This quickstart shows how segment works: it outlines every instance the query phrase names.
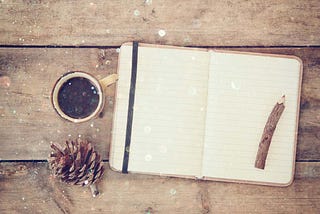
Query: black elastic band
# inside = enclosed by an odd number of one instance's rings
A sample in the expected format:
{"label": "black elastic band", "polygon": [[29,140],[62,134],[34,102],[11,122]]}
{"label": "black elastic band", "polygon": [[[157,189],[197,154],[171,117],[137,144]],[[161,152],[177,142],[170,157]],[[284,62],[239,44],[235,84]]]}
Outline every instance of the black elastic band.
{"label": "black elastic band", "polygon": [[132,55],[132,62],[131,75],[131,79],[129,97],[128,111],[127,120],[126,135],[124,151],[123,162],[122,169],[122,173],[128,173],[128,165],[130,148],[131,138],[132,127],[133,113],[134,102],[135,94],[136,78],[137,72],[138,52],[138,42],[133,42]]}

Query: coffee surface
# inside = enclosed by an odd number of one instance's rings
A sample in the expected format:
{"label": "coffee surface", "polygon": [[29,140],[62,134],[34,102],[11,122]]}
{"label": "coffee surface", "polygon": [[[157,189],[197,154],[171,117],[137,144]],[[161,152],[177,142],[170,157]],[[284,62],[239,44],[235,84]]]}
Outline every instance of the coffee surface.
{"label": "coffee surface", "polygon": [[61,109],[65,114],[72,118],[79,119],[86,118],[94,112],[98,106],[99,100],[99,92],[96,87],[92,84],[90,80],[82,77],[74,77],[65,82],[61,87],[58,93],[58,102]]}

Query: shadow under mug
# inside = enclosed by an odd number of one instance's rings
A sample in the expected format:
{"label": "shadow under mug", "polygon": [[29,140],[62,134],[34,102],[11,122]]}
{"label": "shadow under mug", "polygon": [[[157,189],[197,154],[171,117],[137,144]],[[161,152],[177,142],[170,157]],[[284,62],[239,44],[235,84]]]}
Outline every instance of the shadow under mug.
{"label": "shadow under mug", "polygon": [[96,117],[102,110],[104,106],[105,100],[105,95],[104,90],[110,85],[116,82],[118,78],[118,74],[112,74],[106,77],[99,80],[87,73],[80,71],[71,71],[66,73],[58,79],[53,88],[52,93],[51,100],[54,108],[59,115],[63,118],[69,121],[76,123],[84,122]]}

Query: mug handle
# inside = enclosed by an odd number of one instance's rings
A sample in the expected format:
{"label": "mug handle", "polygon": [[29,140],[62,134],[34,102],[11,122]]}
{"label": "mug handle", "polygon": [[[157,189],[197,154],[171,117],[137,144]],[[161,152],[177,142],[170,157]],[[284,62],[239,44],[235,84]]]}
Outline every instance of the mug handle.
{"label": "mug handle", "polygon": [[99,82],[101,85],[103,89],[105,89],[109,86],[114,83],[118,80],[118,74],[112,74],[104,78],[99,80]]}

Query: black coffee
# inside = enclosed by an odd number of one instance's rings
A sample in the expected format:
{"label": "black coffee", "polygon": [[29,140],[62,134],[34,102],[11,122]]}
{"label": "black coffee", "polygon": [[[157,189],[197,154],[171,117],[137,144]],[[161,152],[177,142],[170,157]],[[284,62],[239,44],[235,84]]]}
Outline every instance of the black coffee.
{"label": "black coffee", "polygon": [[58,102],[61,109],[65,114],[72,118],[81,119],[89,116],[95,111],[98,106],[99,100],[99,93],[97,89],[88,79],[81,77],[74,77],[65,82],[61,87],[58,93]]}

